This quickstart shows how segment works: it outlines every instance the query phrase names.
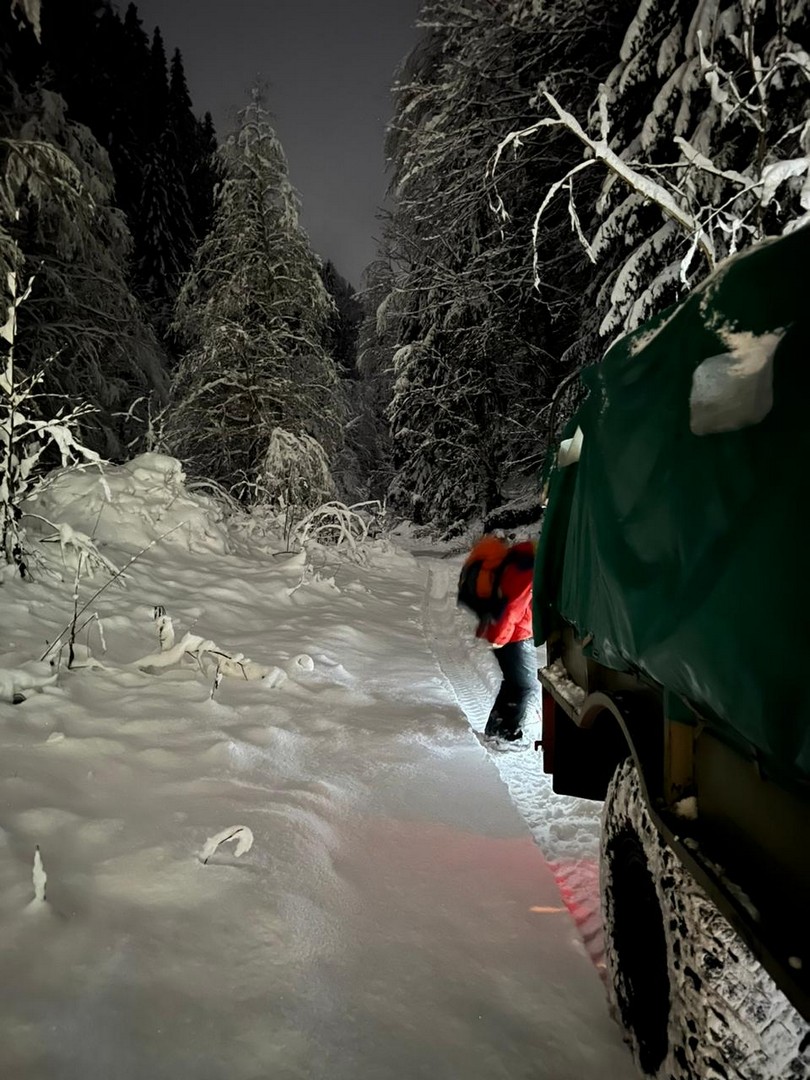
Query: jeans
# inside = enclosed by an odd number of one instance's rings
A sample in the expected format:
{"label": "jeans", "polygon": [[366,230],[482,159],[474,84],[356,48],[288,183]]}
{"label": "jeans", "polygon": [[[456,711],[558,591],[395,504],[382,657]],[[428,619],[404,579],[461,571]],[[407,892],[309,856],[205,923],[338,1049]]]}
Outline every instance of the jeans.
{"label": "jeans", "polygon": [[493,651],[502,673],[503,679],[487,725],[488,730],[496,728],[496,733],[515,733],[528,721],[533,718],[539,707],[540,697],[540,686],[537,676],[537,653],[532,638],[522,641],[509,643]]}

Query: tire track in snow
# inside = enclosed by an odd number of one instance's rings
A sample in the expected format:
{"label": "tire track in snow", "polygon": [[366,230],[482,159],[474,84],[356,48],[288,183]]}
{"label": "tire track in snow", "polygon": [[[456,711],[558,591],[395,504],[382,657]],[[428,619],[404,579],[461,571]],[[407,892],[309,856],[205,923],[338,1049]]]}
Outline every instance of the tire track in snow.
{"label": "tire track in snow", "polygon": [[[471,657],[461,644],[457,615],[449,602],[451,591],[451,571],[447,565],[429,566],[427,570],[427,582],[422,605],[422,628],[425,639],[446,684],[460,710],[474,727],[483,729],[491,698],[494,692],[473,663]],[[457,648],[449,648],[454,643]]]}
{"label": "tire track in snow", "polygon": [[[550,777],[543,773],[541,760],[531,747],[540,734],[539,721],[529,729],[529,747],[521,750],[509,749],[497,750],[482,741],[511,797],[549,863],[564,902],[574,920],[586,951],[602,974],[604,970],[604,950],[599,893],[599,844],[601,803],[556,795],[552,790]],[[499,674],[491,656],[471,639],[469,620],[456,610],[454,595],[456,567],[434,562],[427,567],[427,581],[422,607],[423,634],[450,692],[480,739],[497,689]]]}

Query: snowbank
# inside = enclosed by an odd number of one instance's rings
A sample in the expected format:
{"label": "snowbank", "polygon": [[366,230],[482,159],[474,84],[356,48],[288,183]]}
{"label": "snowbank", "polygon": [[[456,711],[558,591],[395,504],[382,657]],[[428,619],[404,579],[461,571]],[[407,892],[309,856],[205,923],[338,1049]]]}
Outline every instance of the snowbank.
{"label": "snowbank", "polygon": [[189,492],[184,485],[185,477],[180,462],[169,456],[146,452],[124,465],[94,465],[81,469],[60,469],[50,474],[41,489],[24,504],[26,529],[34,535],[48,535],[52,530],[47,523],[65,523],[93,538],[97,544],[113,544],[141,548],[162,538],[162,542],[183,546],[190,551],[210,551],[222,554],[229,549],[222,511],[210,498]]}

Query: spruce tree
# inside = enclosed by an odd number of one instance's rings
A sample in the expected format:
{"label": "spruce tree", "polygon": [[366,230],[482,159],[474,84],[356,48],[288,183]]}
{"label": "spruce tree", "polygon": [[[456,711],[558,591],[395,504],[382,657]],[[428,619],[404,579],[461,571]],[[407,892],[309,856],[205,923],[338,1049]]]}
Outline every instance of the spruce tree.
{"label": "spruce tree", "polygon": [[146,95],[144,106],[150,136],[153,141],[159,139],[165,128],[169,97],[169,89],[167,60],[162,35],[159,27],[155,27],[149,53],[149,60],[145,85]]}
{"label": "spruce tree", "polygon": [[175,157],[189,201],[189,212],[192,217],[191,225],[194,229],[191,195],[199,148],[199,123],[194,115],[186,81],[181,52],[175,48],[171,63],[166,128],[173,143]]}
{"label": "spruce tree", "polygon": [[[394,265],[395,282],[385,314],[396,335],[394,392],[390,408],[396,477],[391,493],[403,511],[419,520],[447,527],[490,512],[508,499],[511,486],[523,476],[530,485],[545,448],[538,415],[546,407],[581,334],[580,298],[588,264],[569,230],[567,210],[559,209],[543,240],[539,274],[533,274],[531,234],[537,191],[556,177],[560,160],[577,161],[578,151],[558,135],[539,151],[502,158],[495,174],[489,166],[501,139],[532,122],[538,81],[552,85],[573,102],[589,102],[618,31],[612,17],[594,19],[584,3],[533,5],[514,0],[502,7],[479,0],[427,0],[419,19],[425,35],[405,64],[396,87],[397,105],[388,140],[394,210],[386,235],[385,255]],[[592,74],[583,77],[582,58],[593,56]]]}
{"label": "spruce tree", "polygon": [[214,190],[218,181],[216,150],[217,142],[211,113],[206,113],[202,120],[198,120],[193,112],[180,50],[176,49],[172,57],[168,102],[167,131],[173,145],[173,154],[187,194],[190,229],[183,227],[195,244],[203,240],[210,228],[213,212]]}
{"label": "spruce tree", "polygon": [[[589,300],[601,315],[601,334],[611,336],[635,326],[677,300],[727,255],[807,219],[810,158],[810,97],[806,91],[810,74],[810,12],[805,4],[757,0],[644,0],[631,20],[587,131],[577,133],[595,167],[614,153],[595,205],[600,219],[589,244],[595,267]],[[564,116],[563,124],[576,133],[576,125]]]}
{"label": "spruce tree", "polygon": [[337,270],[331,261],[327,260],[323,267],[321,274],[324,285],[333,303],[333,309],[329,317],[324,345],[325,349],[332,357],[341,376],[350,377],[356,374],[359,329],[363,315],[362,306],[355,290],[351,285]]}
{"label": "spruce tree", "polygon": [[149,103],[150,137],[143,162],[140,196],[135,219],[135,262],[137,283],[140,294],[148,303],[161,338],[165,338],[171,320],[173,307],[183,279],[190,267],[197,240],[194,227],[188,186],[194,165],[196,122],[192,114],[179,50],[173,56],[171,85],[168,81],[164,48],[160,31],[156,28],[153,37],[147,83],[147,99]]}
{"label": "spruce tree", "polygon": [[121,48],[118,61],[120,73],[113,117],[110,153],[116,176],[117,202],[126,214],[132,232],[136,230],[142,189],[144,168],[151,137],[147,106],[147,85],[150,63],[149,39],[143,29],[134,3],[129,3],[123,22]]}
{"label": "spruce tree", "polygon": [[137,277],[140,293],[150,303],[159,323],[164,329],[170,319],[170,313],[184,276],[190,266],[195,244],[191,213],[184,177],[179,167],[175,141],[171,129],[167,128],[151,147],[144,167],[137,227]]}
{"label": "spruce tree", "polygon": [[208,111],[201,121],[196,121],[193,156],[193,165],[188,183],[188,191],[194,232],[198,242],[206,237],[211,227],[214,213],[215,193],[221,178],[216,135],[211,115]]}
{"label": "spruce tree", "polygon": [[126,443],[136,435],[121,419],[137,397],[165,392],[163,356],[127,283],[125,269],[132,244],[123,214],[112,205],[113,177],[108,157],[87,128],[69,121],[64,99],[49,90],[16,97],[16,108],[5,115],[5,164],[1,203],[12,248],[23,260],[16,268],[22,279],[34,278],[30,297],[19,310],[18,360],[30,374],[46,365],[48,391],[70,402],[87,401],[97,411],[84,419],[83,441],[110,458],[126,456]]}
{"label": "spruce tree", "polygon": [[198,252],[177,304],[175,330],[185,350],[175,378],[168,432],[173,448],[194,474],[218,481],[246,501],[262,496],[263,464],[275,428],[314,438],[332,455],[341,439],[341,410],[335,366],[322,347],[330,303],[319,274],[319,265],[298,220],[298,199],[289,181],[284,154],[258,90],[240,116],[239,128],[221,149],[222,180],[211,230]]}

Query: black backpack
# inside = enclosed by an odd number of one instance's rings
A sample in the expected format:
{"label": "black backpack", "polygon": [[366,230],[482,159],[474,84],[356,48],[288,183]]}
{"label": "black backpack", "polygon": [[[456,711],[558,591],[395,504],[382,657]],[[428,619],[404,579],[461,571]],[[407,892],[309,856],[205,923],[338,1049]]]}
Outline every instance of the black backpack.
{"label": "black backpack", "polygon": [[521,553],[508,549],[501,560],[490,572],[490,580],[488,584],[481,581],[481,574],[484,564],[484,559],[476,559],[464,564],[460,573],[457,591],[457,605],[466,607],[474,613],[480,621],[486,623],[498,621],[504,614],[508,601],[501,591],[500,584],[503,573],[507,566],[511,564],[525,568],[533,563],[533,556],[528,558]]}

